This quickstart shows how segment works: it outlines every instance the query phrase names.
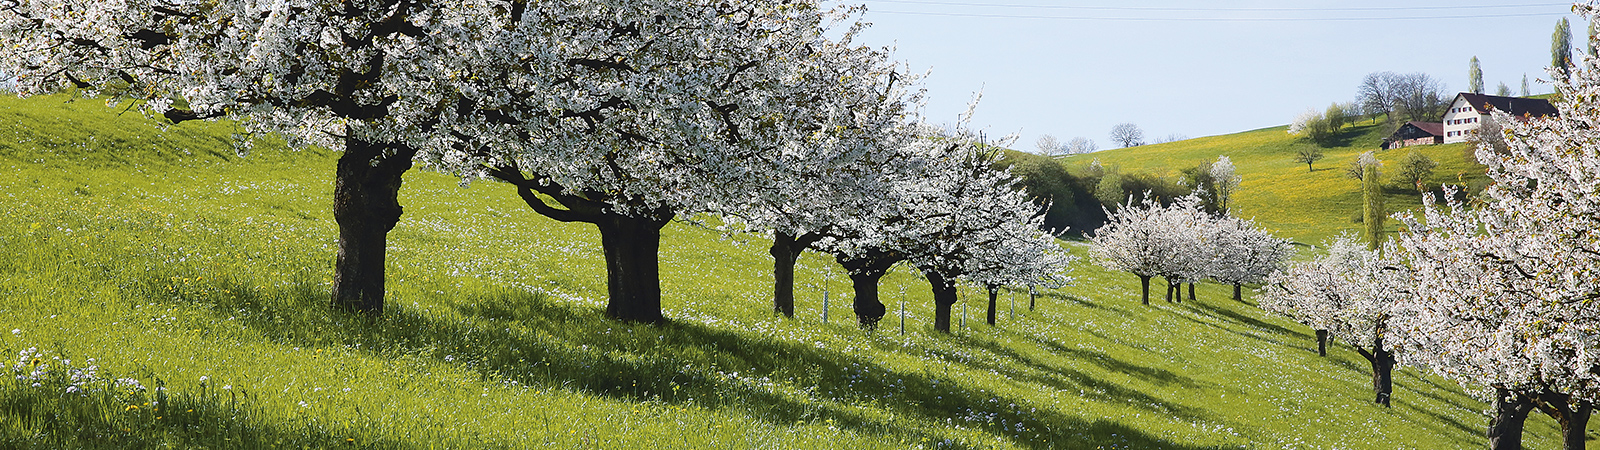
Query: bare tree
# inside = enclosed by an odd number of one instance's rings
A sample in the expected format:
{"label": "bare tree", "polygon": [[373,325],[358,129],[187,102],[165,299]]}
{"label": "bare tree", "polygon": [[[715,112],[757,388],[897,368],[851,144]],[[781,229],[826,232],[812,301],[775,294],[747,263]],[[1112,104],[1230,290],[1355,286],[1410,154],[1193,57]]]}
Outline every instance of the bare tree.
{"label": "bare tree", "polygon": [[1054,156],[1062,154],[1067,149],[1052,135],[1046,134],[1039,137],[1036,143],[1037,148],[1040,154],[1050,156]]}
{"label": "bare tree", "polygon": [[1082,136],[1078,137],[1075,137],[1066,144],[1068,153],[1075,154],[1084,154],[1094,152],[1098,150],[1098,145],[1092,140]]}
{"label": "bare tree", "polygon": [[1366,76],[1358,89],[1358,98],[1367,111],[1388,113],[1390,121],[1407,120],[1419,121],[1431,120],[1440,114],[1446,106],[1447,100],[1444,96],[1445,84],[1425,73],[1398,74],[1386,71],[1372,73]]}
{"label": "bare tree", "polygon": [[1404,106],[1406,119],[1413,121],[1426,121],[1435,120],[1447,106],[1444,96],[1445,84],[1422,72],[1401,75],[1397,81],[1396,102]]}
{"label": "bare tree", "polygon": [[1526,74],[1524,74],[1522,80],[1521,85],[1520,96],[1526,97],[1531,95],[1529,83],[1528,79]]}
{"label": "bare tree", "polygon": [[1110,132],[1109,137],[1111,141],[1125,147],[1131,147],[1144,145],[1144,132],[1136,124],[1130,123],[1122,123],[1113,127]]}
{"label": "bare tree", "polygon": [[1386,71],[1384,72],[1374,72],[1367,75],[1358,87],[1358,98],[1363,107],[1370,113],[1376,114],[1392,112],[1394,108],[1395,90],[1394,81],[1399,75]]}
{"label": "bare tree", "polygon": [[1318,160],[1322,159],[1324,155],[1320,147],[1313,145],[1303,146],[1298,150],[1295,161],[1299,163],[1304,163],[1308,165],[1308,172],[1314,172],[1313,163]]}
{"label": "bare tree", "polygon": [[1173,133],[1156,139],[1154,143],[1167,143],[1185,140],[1189,138],[1181,133]]}

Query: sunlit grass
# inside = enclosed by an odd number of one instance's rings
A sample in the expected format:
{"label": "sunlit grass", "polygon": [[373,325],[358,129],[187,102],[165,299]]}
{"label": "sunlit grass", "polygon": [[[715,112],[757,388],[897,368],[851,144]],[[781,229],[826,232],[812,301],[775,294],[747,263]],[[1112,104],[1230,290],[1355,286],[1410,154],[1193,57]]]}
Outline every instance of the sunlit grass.
{"label": "sunlit grass", "polygon": [[[1295,162],[1297,150],[1314,145],[1288,134],[1284,126],[1140,147],[1110,150],[1063,158],[1062,163],[1070,165],[1087,164],[1096,157],[1106,165],[1118,164],[1125,170],[1158,173],[1176,180],[1182,169],[1194,167],[1205,161],[1215,161],[1219,155],[1229,156],[1243,180],[1233,201],[1235,214],[1247,218],[1254,218],[1262,225],[1304,244],[1318,245],[1325,239],[1343,231],[1362,232],[1365,228],[1358,222],[1362,209],[1359,181],[1346,176],[1346,168],[1362,153],[1371,151],[1386,164],[1383,170],[1387,174],[1396,172],[1401,161],[1411,149],[1379,150],[1385,127],[1383,118],[1358,122],[1342,131],[1336,147],[1322,149],[1325,158],[1314,163],[1310,172],[1305,164]],[[1412,147],[1440,164],[1425,183],[1436,192],[1441,183],[1465,185],[1484,179],[1483,168],[1473,160],[1469,143]],[[1386,178],[1385,201],[1389,211],[1415,210],[1421,206],[1420,195],[1413,186]],[[1392,233],[1399,226],[1395,220],[1385,224]]]}
{"label": "sunlit grass", "polygon": [[[1031,312],[1024,292],[1002,294],[998,327],[984,326],[981,290],[962,288],[968,324],[952,335],[933,333],[927,285],[903,268],[886,278],[882,291],[890,314],[875,333],[851,325],[847,278],[829,259],[808,253],[800,263],[797,319],[772,317],[767,242],[673,223],[663,236],[662,282],[669,325],[620,324],[602,318],[604,271],[594,228],[541,219],[503,186],[484,182],[464,189],[450,176],[422,171],[408,174],[401,201],[407,212],[390,237],[388,307],[379,321],[331,312],[325,307],[336,233],[328,212],[334,153],[291,150],[265,139],[247,158],[233,154],[227,124],[187,124],[162,131],[132,113],[119,117],[94,101],[63,105],[58,97],[0,102],[0,275],[0,359],[10,371],[19,352],[33,347],[83,366],[90,357],[105,379],[134,378],[148,389],[66,393],[64,384],[0,378],[0,447],[47,448],[77,447],[668,448],[1457,448],[1481,446],[1485,407],[1448,381],[1397,370],[1394,409],[1373,406],[1364,361],[1346,348],[1320,359],[1306,330],[1229,299],[1229,287],[1201,286],[1199,302],[1139,306],[1137,277],[1081,265],[1078,285],[1044,294]],[[1548,446],[1556,435],[1545,418],[1530,427],[1531,444]],[[170,396],[163,411],[144,406],[158,385]],[[830,322],[821,322],[826,292]]]}

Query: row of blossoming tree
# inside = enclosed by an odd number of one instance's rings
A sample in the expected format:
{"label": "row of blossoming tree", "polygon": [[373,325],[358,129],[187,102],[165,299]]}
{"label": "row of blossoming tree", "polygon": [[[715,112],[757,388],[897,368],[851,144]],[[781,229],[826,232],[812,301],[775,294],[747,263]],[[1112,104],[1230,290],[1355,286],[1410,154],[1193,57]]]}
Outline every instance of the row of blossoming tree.
{"label": "row of blossoming tree", "polygon": [[332,296],[333,306],[378,315],[383,309],[386,237],[403,213],[397,197],[403,175],[415,162],[471,180],[492,179],[514,186],[530,208],[555,220],[596,225],[606,259],[610,318],[648,322],[663,321],[657,257],[661,229],[674,218],[711,213],[774,238],[774,310],[793,316],[793,268],[798,254],[808,248],[829,252],[851,271],[861,323],[870,326],[884,315],[875,295],[877,279],[894,263],[909,263],[928,275],[939,309],[937,328],[947,331],[955,281],[962,278],[990,286],[1007,283],[1062,285],[1068,258],[1038,226],[1039,210],[1021,191],[1014,176],[991,169],[998,154],[965,128],[941,134],[918,124],[916,80],[879,50],[855,44],[857,8],[823,8],[815,0],[478,0],[448,3],[422,0],[153,1],[19,0],[0,3],[0,30],[10,47],[0,55],[0,71],[15,75],[21,96],[70,89],[134,104],[176,122],[201,119],[235,119],[255,132],[280,134],[296,145],[317,145],[342,151],[335,174],[334,213],[340,232]]}
{"label": "row of blossoming tree", "polygon": [[[1559,118],[1535,119],[1495,112],[1492,120],[1502,128],[1505,146],[1480,145],[1475,154],[1494,183],[1470,201],[1459,201],[1455,189],[1447,189],[1443,205],[1428,195],[1420,217],[1397,213],[1403,225],[1397,236],[1373,250],[1361,250],[1348,238],[1334,243],[1328,255],[1300,265],[1274,280],[1282,285],[1265,287],[1263,303],[1360,347],[1369,347],[1379,401],[1388,404],[1388,370],[1396,361],[1452,378],[1491,403],[1490,448],[1520,449],[1523,421],[1535,409],[1554,418],[1561,427],[1564,449],[1584,449],[1586,426],[1600,393],[1600,130],[1600,59],[1590,58],[1568,71],[1552,70]],[[1592,16],[1597,8],[1591,1],[1574,6],[1575,11]]]}
{"label": "row of blossoming tree", "polygon": [[1182,300],[1182,283],[1190,283],[1190,299],[1194,299],[1193,283],[1207,279],[1234,286],[1234,300],[1241,300],[1241,285],[1260,282],[1280,268],[1291,254],[1290,243],[1273,235],[1246,219],[1208,213],[1199,194],[1178,198],[1166,205],[1148,196],[1145,202],[1135,202],[1132,197],[1109,216],[1108,223],[1097,230],[1091,239],[1094,246],[1091,252],[1096,262],[1108,269],[1131,272],[1141,279],[1143,304],[1149,305],[1149,288],[1151,277],[1163,277],[1167,282],[1167,301]]}

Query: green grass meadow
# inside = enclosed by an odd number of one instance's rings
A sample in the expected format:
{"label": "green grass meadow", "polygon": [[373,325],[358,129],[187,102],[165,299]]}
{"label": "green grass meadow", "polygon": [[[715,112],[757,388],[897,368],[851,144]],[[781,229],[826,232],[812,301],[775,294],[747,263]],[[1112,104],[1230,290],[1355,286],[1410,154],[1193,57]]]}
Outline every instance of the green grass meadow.
{"label": "green grass meadow", "polygon": [[[1386,177],[1397,171],[1402,159],[1414,148],[1439,164],[1425,184],[1436,193],[1441,183],[1463,186],[1484,180],[1484,169],[1474,160],[1472,144],[1449,144],[1385,150],[1379,148],[1385,133],[1384,118],[1361,120],[1338,133],[1334,147],[1322,149],[1324,157],[1311,166],[1294,161],[1299,149],[1315,145],[1288,134],[1285,126],[1129,148],[1116,149],[1062,158],[1061,162],[1067,166],[1084,165],[1097,158],[1106,166],[1115,165],[1128,172],[1147,172],[1176,179],[1183,168],[1190,168],[1224,155],[1230,158],[1242,180],[1230,209],[1240,217],[1255,218],[1260,225],[1305,244],[1320,245],[1322,241],[1343,231],[1362,232],[1364,227],[1359,221],[1363,200],[1359,189],[1360,181],[1346,176],[1346,168],[1364,152],[1374,151],[1377,158],[1384,162],[1386,207],[1391,212],[1421,208],[1420,194],[1408,183],[1391,181]],[[1399,228],[1398,221],[1389,220],[1385,226],[1391,233]]]}
{"label": "green grass meadow", "polygon": [[[927,284],[903,268],[886,277],[882,291],[891,313],[876,332],[854,327],[847,277],[830,259],[807,253],[798,267],[797,319],[782,319],[770,313],[771,266],[764,239],[675,223],[665,228],[661,256],[663,300],[670,323],[656,326],[612,322],[602,318],[605,274],[597,233],[590,225],[558,223],[535,214],[505,185],[483,182],[464,187],[453,176],[413,169],[400,195],[406,213],[389,238],[387,313],[376,321],[326,308],[337,231],[330,214],[334,151],[287,149],[271,139],[258,140],[247,156],[238,156],[230,123],[167,125],[93,101],[52,96],[0,100],[0,345],[8,375],[0,380],[0,448],[629,448],[1420,449],[1483,447],[1487,408],[1449,380],[1397,369],[1393,409],[1373,405],[1367,362],[1343,345],[1318,358],[1310,330],[1231,299],[1231,287],[1202,284],[1197,302],[1139,304],[1138,278],[1077,261],[1074,286],[1042,294],[1030,312],[1025,291],[1002,293],[999,325],[984,325],[981,289],[962,286],[965,325],[949,336],[934,332]],[[1349,227],[1355,182],[1338,177],[1361,145],[1330,152],[1314,174],[1293,163],[1275,129],[1100,154],[1126,168],[1180,167],[1228,153],[1246,177],[1235,205],[1298,239],[1314,239]],[[39,367],[90,366],[101,380],[135,378],[146,390],[100,382],[74,393],[67,373],[18,378]],[[1546,416],[1529,417],[1529,448],[1558,448],[1557,431]],[[1430,148],[1442,175],[1462,165],[1445,157],[1459,147]],[[1062,243],[1086,259],[1083,243]]]}

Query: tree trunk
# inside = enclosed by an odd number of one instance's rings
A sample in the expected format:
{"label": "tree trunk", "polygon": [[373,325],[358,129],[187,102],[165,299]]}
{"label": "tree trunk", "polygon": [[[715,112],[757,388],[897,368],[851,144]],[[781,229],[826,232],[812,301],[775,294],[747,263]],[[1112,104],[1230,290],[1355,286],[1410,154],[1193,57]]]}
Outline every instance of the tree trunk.
{"label": "tree trunk", "polygon": [[[416,150],[407,146],[378,144],[347,138],[345,142],[346,147],[336,166],[333,215],[339,227],[338,253],[332,282],[331,303],[333,307],[375,316],[383,313],[385,289],[385,259],[387,234],[395,225],[404,211],[397,200],[403,174],[411,167]],[[392,150],[392,154],[385,155],[385,150]]]}
{"label": "tree trunk", "polygon": [[1592,412],[1592,403],[1586,400],[1574,399],[1568,394],[1564,394],[1547,391],[1529,397],[1534,405],[1557,421],[1562,431],[1563,450],[1581,450],[1585,449],[1586,427]]}
{"label": "tree trunk", "polygon": [[864,329],[875,329],[878,323],[886,314],[886,307],[879,299],[879,281],[885,275],[882,271],[874,273],[852,273],[850,277],[853,285],[855,296],[853,303],[854,309],[858,318],[858,325]]}
{"label": "tree trunk", "polygon": [[1495,414],[1487,431],[1490,450],[1522,450],[1521,440],[1526,417],[1535,407],[1531,400],[1521,393],[1502,388],[1496,388],[1496,397],[1493,405]]}
{"label": "tree trunk", "polygon": [[1327,357],[1326,346],[1328,339],[1328,330],[1315,330],[1316,340],[1317,340],[1319,356]]}
{"label": "tree trunk", "polygon": [[1584,450],[1586,445],[1586,432],[1587,424],[1593,411],[1593,406],[1591,402],[1579,399],[1570,410],[1566,420],[1561,421],[1564,450]]}
{"label": "tree trunk", "polygon": [[1390,399],[1392,392],[1392,378],[1391,374],[1395,361],[1392,353],[1384,349],[1383,340],[1381,334],[1374,339],[1374,350],[1370,353],[1360,347],[1356,347],[1357,351],[1371,363],[1373,373],[1372,377],[1375,393],[1375,403],[1390,407]]}
{"label": "tree trunk", "polygon": [[1142,305],[1150,305],[1149,298],[1151,277],[1140,275],[1143,295],[1142,298]]}
{"label": "tree trunk", "polygon": [[950,333],[952,307],[957,301],[957,289],[953,278],[947,278],[934,270],[924,269],[924,274],[932,289],[936,309],[935,314],[935,329],[941,332]]}
{"label": "tree trunk", "polygon": [[1197,301],[1195,293],[1195,284],[1191,282],[1192,283],[1188,283],[1188,293],[1190,302]]}
{"label": "tree trunk", "polygon": [[1233,283],[1233,299],[1237,301],[1242,301],[1242,297],[1241,290],[1242,292],[1242,287],[1241,283]]}
{"label": "tree trunk", "polygon": [[664,321],[661,306],[661,293],[659,281],[658,253],[660,240],[660,230],[668,223],[668,219],[637,218],[608,213],[595,223],[599,229],[606,260],[609,300],[606,311],[606,316],[620,320],[647,323],[659,323]]}
{"label": "tree trunk", "polygon": [[[1173,281],[1170,277],[1165,278],[1166,284],[1166,299],[1169,303],[1173,303],[1173,293],[1176,288]],[[1181,297],[1179,300],[1181,301]]]}
{"label": "tree trunk", "polygon": [[1383,347],[1382,339],[1380,337],[1375,344],[1373,367],[1374,371],[1375,402],[1391,408],[1392,384],[1392,370],[1395,364],[1394,354]]}
{"label": "tree trunk", "polygon": [[774,312],[781,314],[789,318],[794,318],[794,269],[798,258],[806,246],[799,241],[793,234],[782,232],[774,232],[773,244],[768,252],[774,257]]}
{"label": "tree trunk", "polygon": [[988,305],[986,319],[987,324],[992,326],[997,324],[997,304],[998,286],[994,285],[987,285],[988,295]]}
{"label": "tree trunk", "polygon": [[[1029,297],[1028,310],[1031,312],[1035,310],[1036,302],[1036,291],[1034,286],[1029,286]],[[1148,278],[1145,278],[1145,303],[1148,304]]]}
{"label": "tree trunk", "polygon": [[840,254],[835,254],[835,259],[850,275],[855,295],[853,304],[860,326],[865,329],[874,329],[887,312],[885,305],[879,299],[879,282],[892,266],[902,260],[897,254],[873,249],[869,249],[863,257],[848,258]]}

